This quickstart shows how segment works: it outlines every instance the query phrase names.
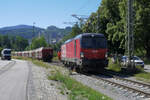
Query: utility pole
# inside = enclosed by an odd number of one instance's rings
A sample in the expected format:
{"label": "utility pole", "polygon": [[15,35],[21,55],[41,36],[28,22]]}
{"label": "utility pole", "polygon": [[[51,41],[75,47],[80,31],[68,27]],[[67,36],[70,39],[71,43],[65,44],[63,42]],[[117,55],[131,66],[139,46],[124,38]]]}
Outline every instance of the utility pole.
{"label": "utility pole", "polygon": [[97,14],[97,33],[99,33],[99,16],[100,18],[99,12],[97,12],[98,16]]}
{"label": "utility pole", "polygon": [[133,32],[134,28],[133,30],[134,24],[133,18],[134,19],[133,17],[134,13],[133,15],[134,11],[133,4],[134,0],[128,0],[128,16],[127,20],[128,18],[127,22],[127,26],[128,38],[127,37],[128,41],[128,44],[127,42],[128,48],[127,47],[128,51],[128,55],[129,59],[128,63],[128,67],[132,68],[130,69],[134,68],[134,62],[135,61],[131,62],[131,59],[134,55],[134,34],[133,36],[134,32],[133,34],[134,30]]}
{"label": "utility pole", "polygon": [[33,22],[33,31],[32,40],[34,38],[35,32],[35,22]]}

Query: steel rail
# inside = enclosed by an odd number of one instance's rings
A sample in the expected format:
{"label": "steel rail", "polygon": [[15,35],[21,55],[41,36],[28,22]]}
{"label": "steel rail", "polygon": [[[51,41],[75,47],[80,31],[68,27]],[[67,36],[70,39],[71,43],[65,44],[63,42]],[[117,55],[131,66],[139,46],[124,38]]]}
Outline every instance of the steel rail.
{"label": "steel rail", "polygon": [[134,94],[134,92],[137,93],[142,94],[146,97],[150,97],[150,93],[145,92],[134,88],[129,87],[125,85],[120,84],[116,82],[111,81],[107,79],[99,77],[100,76],[92,75],[91,77],[101,80],[105,82],[109,82],[107,83],[113,84],[120,87],[125,88],[131,91],[133,91]]}

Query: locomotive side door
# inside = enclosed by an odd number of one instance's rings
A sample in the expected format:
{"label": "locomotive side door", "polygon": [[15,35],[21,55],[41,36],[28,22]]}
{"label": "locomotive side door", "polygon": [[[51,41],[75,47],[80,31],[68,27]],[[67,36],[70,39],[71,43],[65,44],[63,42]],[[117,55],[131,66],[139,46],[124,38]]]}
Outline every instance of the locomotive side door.
{"label": "locomotive side door", "polygon": [[77,52],[76,54],[77,49],[76,44],[77,46],[76,41],[75,39],[74,49],[75,47],[75,53],[74,54],[76,55],[74,55],[76,59]]}

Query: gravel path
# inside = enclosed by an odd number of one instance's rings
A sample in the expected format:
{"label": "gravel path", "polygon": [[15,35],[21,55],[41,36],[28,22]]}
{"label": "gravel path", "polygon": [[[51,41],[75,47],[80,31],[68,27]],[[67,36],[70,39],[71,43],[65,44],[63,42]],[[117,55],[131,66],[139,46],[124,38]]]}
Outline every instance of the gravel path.
{"label": "gravel path", "polygon": [[61,84],[57,82],[50,80],[47,79],[48,74],[49,74],[51,69],[47,69],[40,67],[38,67],[34,65],[30,62],[29,63],[30,71],[31,71],[29,75],[29,79],[28,84],[29,82],[28,89],[28,100],[67,100],[67,95],[63,95],[59,92],[61,92],[58,88],[62,87],[61,86]]}

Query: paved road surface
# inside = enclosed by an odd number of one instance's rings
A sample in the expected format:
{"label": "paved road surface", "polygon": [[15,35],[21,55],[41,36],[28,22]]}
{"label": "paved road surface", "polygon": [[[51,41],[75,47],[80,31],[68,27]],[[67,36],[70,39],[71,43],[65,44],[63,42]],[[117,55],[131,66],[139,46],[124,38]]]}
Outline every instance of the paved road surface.
{"label": "paved road surface", "polygon": [[[0,74],[0,100],[27,100],[26,95],[26,88],[28,76],[28,65],[26,61],[24,61],[16,60],[16,64],[6,71],[4,73]],[[7,62],[6,60],[5,62],[1,61],[0,62],[2,64],[1,62],[3,62],[3,63],[4,65],[8,63]]]}
{"label": "paved road surface", "polygon": [[4,60],[0,60],[0,69],[1,69],[7,65],[8,64],[12,62],[13,61]]}

